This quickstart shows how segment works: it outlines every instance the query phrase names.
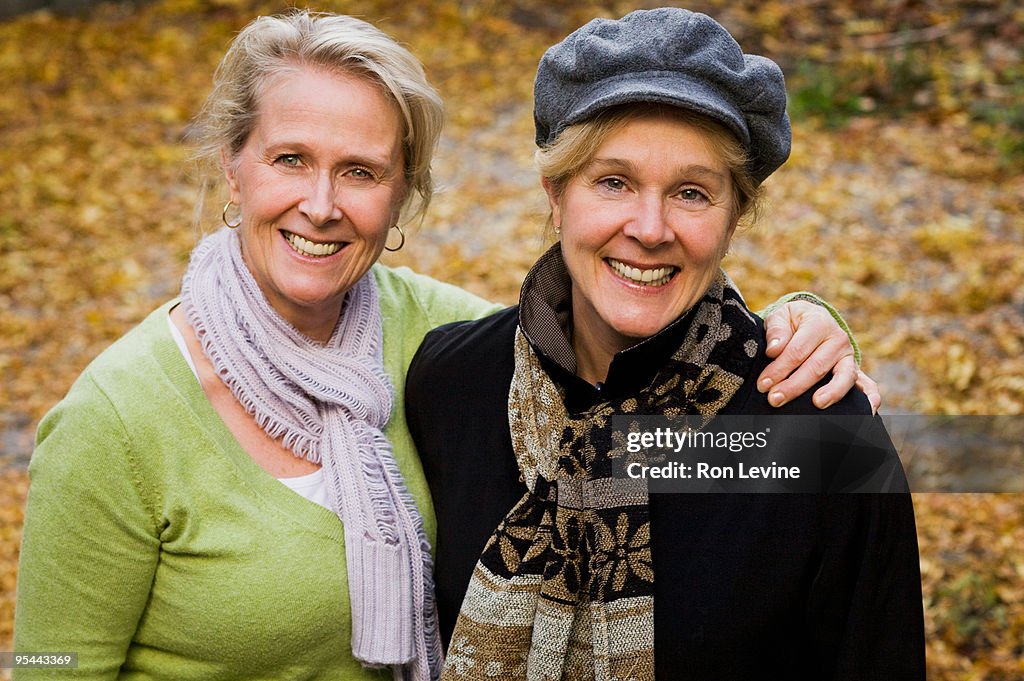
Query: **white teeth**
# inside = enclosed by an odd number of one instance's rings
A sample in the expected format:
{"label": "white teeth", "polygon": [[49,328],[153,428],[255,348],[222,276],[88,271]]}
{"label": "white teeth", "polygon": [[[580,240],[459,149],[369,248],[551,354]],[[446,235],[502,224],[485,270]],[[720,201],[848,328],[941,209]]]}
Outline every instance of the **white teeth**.
{"label": "white teeth", "polygon": [[638,268],[627,265],[619,261],[612,259],[608,259],[607,261],[614,271],[620,276],[631,281],[651,286],[662,286],[668,283],[677,269],[674,267],[663,267],[659,268],[642,270]]}
{"label": "white teeth", "polygon": [[337,252],[342,247],[342,243],[338,242],[320,243],[313,242],[295,234],[282,230],[289,244],[298,252],[306,256],[319,257],[329,256]]}

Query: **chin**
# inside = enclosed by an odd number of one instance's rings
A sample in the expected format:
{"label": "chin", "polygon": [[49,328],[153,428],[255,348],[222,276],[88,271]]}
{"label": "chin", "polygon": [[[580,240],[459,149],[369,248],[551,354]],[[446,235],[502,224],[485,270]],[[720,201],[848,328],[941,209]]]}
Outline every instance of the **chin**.
{"label": "chin", "polygon": [[634,343],[641,341],[658,333],[671,323],[672,319],[659,323],[655,320],[646,319],[610,325],[621,336],[629,339]]}
{"label": "chin", "polygon": [[644,337],[656,334],[686,312],[690,308],[678,304],[670,306],[660,305],[639,306],[631,310],[624,305],[610,315],[612,319],[616,318],[623,329],[630,329],[643,332]]}

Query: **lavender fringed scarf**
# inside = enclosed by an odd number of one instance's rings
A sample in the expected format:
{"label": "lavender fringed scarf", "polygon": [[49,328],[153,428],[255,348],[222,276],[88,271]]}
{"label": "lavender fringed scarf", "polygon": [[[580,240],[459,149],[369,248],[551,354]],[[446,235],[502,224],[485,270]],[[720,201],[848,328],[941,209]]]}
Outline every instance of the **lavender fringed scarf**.
{"label": "lavender fringed scarf", "polygon": [[204,239],[194,251],[184,278],[181,297],[188,320],[221,379],[265,431],[297,455],[322,465],[331,506],[344,525],[348,579],[353,623],[352,652],[357,659],[370,666],[394,665],[394,678],[421,681],[438,678],[442,657],[433,592],[431,553],[421,517],[404,482],[383,429],[392,409],[392,388],[382,362],[382,326],[376,284],[371,274],[364,275],[348,292],[338,324],[326,346],[316,344],[289,324],[270,305],[243,261],[237,233],[224,229]]}

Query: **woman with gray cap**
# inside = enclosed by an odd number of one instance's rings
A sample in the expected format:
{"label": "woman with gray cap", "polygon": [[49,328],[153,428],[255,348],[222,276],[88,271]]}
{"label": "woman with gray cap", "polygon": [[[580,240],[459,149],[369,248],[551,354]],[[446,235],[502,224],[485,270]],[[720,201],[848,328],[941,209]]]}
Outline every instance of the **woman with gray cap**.
{"label": "woman with gray cap", "polygon": [[[774,411],[754,383],[764,364],[763,325],[719,266],[740,219],[753,212],[762,182],[788,158],[791,137],[782,72],[773,61],[744,53],[724,28],[705,15],[674,8],[632,12],[618,21],[595,19],[547,51],[540,63],[535,88],[537,159],[559,241],[534,266],[523,285],[519,306],[480,321],[455,323],[429,333],[408,374],[409,423],[430,485],[438,521],[435,570],[442,635],[449,640],[445,679],[783,679],[915,679],[924,677],[922,601],[913,510],[909,494],[660,494],[616,485],[610,472],[625,448],[610,423],[615,415],[760,415]],[[864,456],[896,456],[863,395],[855,391],[826,410],[833,415],[860,415],[880,430],[883,442]],[[808,414],[815,411],[807,395],[773,413]],[[893,489],[907,489],[897,460]]]}

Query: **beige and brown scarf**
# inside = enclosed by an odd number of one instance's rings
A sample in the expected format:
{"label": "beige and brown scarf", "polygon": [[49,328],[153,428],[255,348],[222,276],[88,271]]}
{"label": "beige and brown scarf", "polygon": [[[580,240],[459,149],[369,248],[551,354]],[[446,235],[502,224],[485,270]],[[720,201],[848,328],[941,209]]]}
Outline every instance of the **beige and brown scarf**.
{"label": "beige and brown scarf", "polygon": [[567,413],[562,392],[541,365],[538,355],[520,328],[515,338],[515,369],[509,399],[509,414],[514,450],[528,490],[491,536],[475,569],[451,640],[443,679],[605,680],[654,678],[653,588],[655,575],[651,552],[647,489],[643,482],[615,479],[612,472],[617,458],[627,455],[621,433],[617,437],[611,426],[612,415],[698,415],[709,421],[738,391],[757,353],[757,324],[727,276],[723,272],[691,313],[685,339],[646,387],[627,397],[601,402],[580,413]]}

